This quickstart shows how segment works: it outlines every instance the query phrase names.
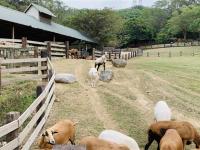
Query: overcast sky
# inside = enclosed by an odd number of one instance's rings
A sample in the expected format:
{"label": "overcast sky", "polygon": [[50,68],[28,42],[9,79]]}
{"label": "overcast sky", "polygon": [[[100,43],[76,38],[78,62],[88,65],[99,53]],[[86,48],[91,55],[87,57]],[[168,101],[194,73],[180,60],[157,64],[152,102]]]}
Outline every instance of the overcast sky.
{"label": "overcast sky", "polygon": [[[127,8],[133,6],[133,4],[136,4],[138,0],[62,0],[67,6],[75,8],[94,8],[101,9],[105,7],[113,8],[114,9],[118,9]],[[147,6],[151,6],[156,0],[142,0],[142,5]]]}

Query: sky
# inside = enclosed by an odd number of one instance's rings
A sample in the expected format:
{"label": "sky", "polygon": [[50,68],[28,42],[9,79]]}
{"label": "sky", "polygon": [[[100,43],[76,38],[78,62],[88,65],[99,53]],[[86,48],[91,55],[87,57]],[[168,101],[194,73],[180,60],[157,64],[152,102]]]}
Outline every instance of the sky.
{"label": "sky", "polygon": [[[82,8],[97,9],[101,9],[105,7],[113,8],[114,9],[118,9],[127,8],[133,6],[133,4],[136,4],[138,0],[62,0],[67,6],[80,9]],[[157,0],[142,0],[142,5],[145,6],[150,6]]]}

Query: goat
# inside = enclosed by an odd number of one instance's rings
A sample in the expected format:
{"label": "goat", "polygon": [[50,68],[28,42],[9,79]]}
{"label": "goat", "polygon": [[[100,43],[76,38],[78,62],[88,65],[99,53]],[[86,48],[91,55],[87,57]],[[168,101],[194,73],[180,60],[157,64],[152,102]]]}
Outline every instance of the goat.
{"label": "goat", "polygon": [[39,148],[44,149],[52,149],[53,145],[60,144],[67,144],[70,140],[71,144],[75,145],[75,127],[76,123],[75,123],[70,120],[61,120],[51,127],[45,130],[45,131],[42,135],[41,139],[39,141]]}
{"label": "goat", "polygon": [[93,87],[97,86],[96,85],[96,83],[99,78],[99,76],[98,72],[96,68],[90,68],[89,72],[88,73],[90,80],[92,88]]}
{"label": "goat", "polygon": [[90,136],[84,138],[78,143],[81,145],[85,145],[87,150],[129,150],[129,148],[127,146],[123,145],[121,145],[114,143],[104,140],[94,137]]}
{"label": "goat", "polygon": [[159,147],[160,140],[162,137],[162,135],[160,131],[162,129],[176,129],[183,141],[184,147],[185,145],[185,143],[189,144],[190,141],[192,141],[196,144],[196,148],[199,148],[200,146],[200,136],[197,131],[194,127],[193,125],[188,122],[182,121],[183,122],[171,121],[159,121],[161,122],[152,123],[154,124],[150,125],[148,132],[148,142],[145,146],[145,150],[148,150],[149,147],[154,140],[156,140],[158,144],[157,150],[161,149]]}
{"label": "goat", "polygon": [[154,108],[154,113],[155,121],[170,121],[171,119],[171,113],[172,115],[171,110],[172,109],[170,109],[165,101],[160,101],[158,102],[157,102]]}
{"label": "goat", "polygon": [[176,130],[175,129],[171,129],[165,130],[166,129],[161,129],[161,131],[160,131],[163,136],[160,142],[160,150],[183,150],[183,142],[180,136]]}
{"label": "goat", "polygon": [[140,150],[138,145],[136,141],[130,137],[119,132],[112,130],[104,130],[104,131],[100,133],[99,138],[105,140],[119,144],[121,144],[125,145],[131,150]]}
{"label": "goat", "polygon": [[[106,64],[106,55],[102,55],[100,58],[98,58],[95,60],[95,69],[97,67],[97,72],[99,70],[99,67],[102,65],[104,66],[104,71],[105,71],[105,64]],[[97,66],[98,66],[98,67]]]}

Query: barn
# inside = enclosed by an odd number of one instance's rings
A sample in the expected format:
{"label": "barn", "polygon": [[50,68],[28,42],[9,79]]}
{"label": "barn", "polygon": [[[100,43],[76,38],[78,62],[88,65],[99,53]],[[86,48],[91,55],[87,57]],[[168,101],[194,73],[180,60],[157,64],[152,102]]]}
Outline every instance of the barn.
{"label": "barn", "polygon": [[24,12],[17,11],[12,9],[1,6],[0,7],[0,38],[15,39],[20,39],[23,37],[27,37],[28,40],[38,41],[42,42],[46,41],[61,42],[69,41],[71,43],[79,43],[81,42],[87,44],[95,44],[95,41],[78,31],[68,27],[53,22],[53,18],[56,17],[53,13],[46,8],[43,7],[32,3],[28,7]]}

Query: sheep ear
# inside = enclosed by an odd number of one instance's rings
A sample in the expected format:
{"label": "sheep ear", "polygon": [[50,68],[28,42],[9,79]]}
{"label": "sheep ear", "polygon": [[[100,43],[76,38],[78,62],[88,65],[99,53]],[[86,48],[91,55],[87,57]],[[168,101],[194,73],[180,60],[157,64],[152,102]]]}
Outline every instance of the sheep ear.
{"label": "sheep ear", "polygon": [[167,130],[168,129],[161,128],[160,131],[161,135],[164,136]]}

